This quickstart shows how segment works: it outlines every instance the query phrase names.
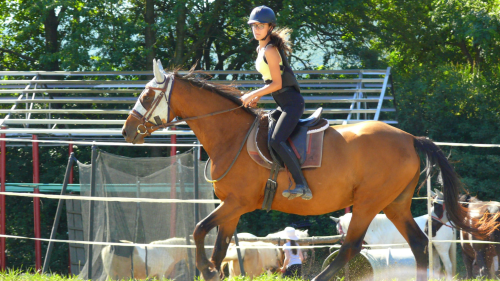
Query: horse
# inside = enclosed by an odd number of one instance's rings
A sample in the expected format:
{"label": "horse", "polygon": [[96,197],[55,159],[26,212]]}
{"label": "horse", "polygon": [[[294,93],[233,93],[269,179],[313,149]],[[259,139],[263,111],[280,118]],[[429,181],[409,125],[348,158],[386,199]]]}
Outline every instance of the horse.
{"label": "horse", "polygon": [[[307,238],[309,237],[308,230],[302,230],[296,229],[295,233],[296,235],[299,239],[303,238]],[[266,235],[266,238],[283,238],[284,236],[284,230],[282,230],[280,231]]]}
{"label": "horse", "polygon": [[[105,246],[101,251],[101,257],[103,262],[103,266],[108,278],[117,280],[128,279],[141,279],[156,278],[159,280],[169,277],[173,271],[176,264],[183,260],[187,260],[188,256],[188,249],[179,247],[154,247],[154,245],[186,245],[186,238],[171,238],[164,240],[154,241],[150,243],[151,247],[137,246],[123,246],[123,247],[111,245]],[[122,242],[131,243],[127,241]]]}
{"label": "horse", "polygon": [[[239,243],[241,255],[246,275],[252,279],[267,272],[271,274],[276,273],[283,263],[283,254],[280,248],[276,247],[273,243],[261,242],[262,241],[252,242],[245,242],[243,241]],[[229,246],[225,257],[222,263],[227,263],[229,268],[229,277],[232,278],[236,276],[241,275],[236,245],[232,243]]]}
{"label": "horse", "polygon": [[[498,270],[498,258],[500,255],[500,244],[467,243],[466,240],[478,240],[494,242],[500,242],[500,229],[496,228],[491,234],[486,237],[482,237],[462,231],[460,232],[462,251],[462,255],[467,272],[467,278],[475,278],[474,265],[475,263],[479,267],[478,276],[487,276],[490,278],[496,278],[496,270]],[[471,217],[480,218],[489,218],[500,222],[500,203],[495,201],[485,202],[469,195],[462,195],[459,200],[470,209]],[[441,206],[437,201],[434,206]]]}
{"label": "horse", "polygon": [[[426,280],[428,261],[425,249],[428,243],[427,238],[415,222],[410,211],[412,197],[420,175],[420,160],[418,150],[428,156],[430,164],[439,166],[445,179],[444,192],[447,202],[446,207],[455,226],[479,233],[487,230],[473,228],[465,222],[469,214],[457,201],[461,183],[453,168],[437,145],[427,138],[415,136],[379,121],[369,121],[360,123],[328,127],[324,132],[322,167],[304,170],[304,174],[314,195],[312,200],[296,200],[292,202],[279,194],[288,189],[289,180],[286,172],[279,172],[277,179],[277,194],[272,203],[272,210],[301,215],[318,215],[328,213],[354,205],[353,220],[338,255],[314,280],[327,281],[362,249],[362,243],[366,230],[376,214],[383,211],[394,224],[409,244],[415,256],[418,269],[417,280]],[[193,233],[196,246],[196,265],[205,280],[220,280],[220,266],[224,258],[231,238],[242,215],[260,208],[264,200],[264,192],[269,173],[268,169],[259,165],[246,153],[240,153],[247,140],[250,131],[261,116],[258,111],[242,106],[240,89],[227,85],[211,83],[192,69],[187,75],[182,76],[175,72],[165,73],[159,60],[153,62],[153,78],[142,92],[121,130],[126,142],[137,144],[144,143],[146,137],[156,130],[174,125],[182,121],[186,122],[199,140],[211,160],[210,167],[214,192],[222,202],[212,213],[197,223]],[[210,261],[204,250],[204,238],[210,229],[219,226],[214,249]]]}
{"label": "horse", "polygon": [[[405,244],[407,245],[390,246],[394,248],[405,248],[409,247],[404,238],[397,230],[393,223],[383,214],[377,214],[370,224],[364,238],[364,242],[369,245],[394,244]],[[434,260],[438,262],[434,263],[434,267],[435,277],[441,270],[441,266],[439,262],[439,257],[445,266],[446,278],[450,281],[453,277],[452,262],[450,256],[455,253],[452,251],[451,242],[440,242],[432,244],[436,250],[433,253]],[[338,218],[330,217],[336,224],[337,230],[340,235],[345,234],[347,231],[352,218],[352,213],[348,213]],[[448,227],[443,227],[433,235],[433,239],[440,240],[453,240],[453,230],[448,223]],[[414,218],[420,229],[426,234],[424,228],[428,219],[428,215],[425,215]]]}
{"label": "horse", "polygon": [[[275,249],[264,248],[254,252],[258,249],[242,249],[242,258],[244,262],[244,268],[248,276],[254,277],[262,274],[266,271],[273,273],[276,271],[276,264],[281,265],[283,262],[283,254],[280,248],[276,247]],[[228,251],[222,263],[221,267],[223,270],[226,264],[228,267],[229,276],[233,277],[241,274],[235,245],[232,241],[228,247]],[[300,230],[296,229],[296,236],[300,238],[305,238],[309,237],[308,230]],[[266,235],[265,238],[282,238],[284,230],[282,230],[277,232]],[[239,239],[244,238],[259,238],[252,233],[238,233],[237,235]],[[249,245],[255,247],[262,245],[263,241],[258,241],[258,243],[253,244],[250,242],[245,242],[245,245]],[[281,254],[278,255],[273,254],[276,248]],[[265,248],[275,244],[266,243]],[[281,260],[276,261],[276,256],[280,256]],[[282,245],[285,241],[284,239],[283,243],[277,242]]]}

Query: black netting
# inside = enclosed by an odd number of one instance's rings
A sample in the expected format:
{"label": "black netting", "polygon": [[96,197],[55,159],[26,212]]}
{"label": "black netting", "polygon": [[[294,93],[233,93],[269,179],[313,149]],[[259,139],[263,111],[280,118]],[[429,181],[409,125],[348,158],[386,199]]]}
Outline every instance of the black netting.
{"label": "black netting", "polygon": [[[92,280],[141,278],[152,277],[182,280],[194,280],[194,249],[178,248],[164,248],[154,247],[154,244],[193,245],[192,236],[195,225],[195,204],[187,203],[163,203],[94,201],[94,212],[93,225],[94,241],[151,244],[146,247],[108,246],[93,245]],[[193,153],[189,152],[172,157],[132,158],[123,157],[99,151],[96,163],[96,184],[95,197],[162,198],[195,199],[194,184]],[[80,175],[81,195],[90,196],[91,165],[78,163]],[[205,182],[202,175],[204,162],[199,162],[199,194],[198,199],[214,199],[212,185]],[[88,239],[90,201],[82,201],[82,211],[85,241]],[[202,219],[214,210],[215,204],[197,204],[199,209],[199,219]],[[88,279],[88,262],[80,271],[80,278]],[[213,229],[205,241],[206,245],[213,245],[215,234]]]}

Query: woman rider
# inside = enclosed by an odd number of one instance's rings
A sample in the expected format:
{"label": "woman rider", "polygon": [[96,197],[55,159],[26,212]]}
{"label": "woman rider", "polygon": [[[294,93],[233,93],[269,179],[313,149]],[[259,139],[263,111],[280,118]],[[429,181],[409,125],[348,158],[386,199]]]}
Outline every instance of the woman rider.
{"label": "woman rider", "polygon": [[251,27],[253,32],[254,38],[260,42],[257,48],[258,56],[256,62],[256,68],[262,75],[266,85],[259,89],[248,93],[240,97],[245,107],[255,106],[260,98],[265,95],[271,94],[278,106],[277,110],[281,112],[274,131],[270,140],[270,145],[279,155],[292,175],[295,182],[295,189],[283,192],[284,196],[290,199],[301,196],[303,199],[308,200],[312,198],[312,194],[304,177],[298,159],[287,143],[287,140],[298,123],[299,119],[304,111],[304,100],[300,93],[300,88],[292,70],[287,61],[285,53],[290,54],[291,49],[284,37],[289,30],[273,31],[276,25],[276,16],[272,9],[265,6],[261,6],[254,9],[251,14],[248,23]]}

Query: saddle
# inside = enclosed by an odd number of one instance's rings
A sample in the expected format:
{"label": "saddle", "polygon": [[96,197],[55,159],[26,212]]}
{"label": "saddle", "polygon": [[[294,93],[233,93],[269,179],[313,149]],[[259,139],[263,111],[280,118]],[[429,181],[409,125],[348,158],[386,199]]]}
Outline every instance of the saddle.
{"label": "saddle", "polygon": [[[324,131],[330,126],[326,119],[321,118],[322,108],[318,108],[311,116],[305,119],[301,119],[293,132],[287,142],[298,158],[302,169],[320,167],[322,158],[323,141]],[[278,162],[281,168],[284,166],[282,161],[276,153],[272,156],[269,145],[269,141],[281,112],[275,110],[261,117],[258,125],[251,131],[247,145],[247,150],[251,158],[258,164],[270,170],[273,163],[273,156]]]}
{"label": "saddle", "polygon": [[[247,149],[252,159],[260,165],[270,169],[270,175],[266,184],[262,208],[268,212],[271,210],[272,203],[277,189],[277,179],[279,172],[284,166],[283,162],[270,146],[269,141],[275,128],[276,122],[279,119],[281,112],[275,110],[264,116],[260,121],[259,126],[253,129],[249,136],[247,143]],[[322,108],[318,108],[308,119],[301,119],[289,138],[287,142],[299,160],[301,168],[320,167],[321,163],[324,131],[329,127],[329,122],[321,117]]]}

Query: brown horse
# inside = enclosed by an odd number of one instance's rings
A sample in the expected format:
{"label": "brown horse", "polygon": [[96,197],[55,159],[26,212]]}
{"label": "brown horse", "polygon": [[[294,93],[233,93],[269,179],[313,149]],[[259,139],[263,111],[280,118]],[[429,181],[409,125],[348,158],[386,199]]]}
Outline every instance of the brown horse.
{"label": "brown horse", "polygon": [[[381,122],[370,121],[352,125],[336,126],[326,129],[324,137],[322,167],[304,170],[304,174],[314,195],[313,199],[308,201],[297,199],[292,202],[280,195],[288,186],[288,176],[283,172],[279,174],[277,195],[272,204],[272,209],[288,213],[303,215],[318,215],[328,213],[354,205],[352,221],[337,258],[314,279],[319,280],[328,280],[361,250],[363,238],[371,220],[383,210],[408,242],[415,256],[418,269],[417,280],[427,280],[428,257],[425,250],[429,241],[415,222],[410,211],[412,197],[420,175],[420,160],[416,149],[426,154],[432,164],[436,164],[442,169],[444,180],[444,192],[447,210],[453,223],[470,231],[478,231],[464,224],[467,214],[466,210],[457,203],[460,181],[441,150],[431,141],[422,137],[417,137]],[[241,215],[259,209],[263,203],[265,186],[270,171],[255,163],[247,153],[238,154],[241,144],[246,141],[246,135],[257,117],[253,110],[241,107],[240,91],[232,87],[212,84],[197,77],[195,72],[183,77],[173,73],[165,74],[155,61],[153,70],[155,78],[149,82],[124,125],[123,135],[128,143],[144,143],[144,137],[157,128],[172,125],[175,117],[185,120],[197,137],[212,160],[211,171],[213,178],[224,177],[214,184],[215,193],[222,202],[211,214],[198,223],[194,231],[194,238],[196,246],[196,265],[205,280],[218,280],[221,264]],[[207,258],[204,249],[204,237],[214,226],[220,226],[211,260]]]}
{"label": "brown horse", "polygon": [[[495,256],[500,256],[500,244],[467,243],[467,240],[478,240],[494,242],[500,242],[500,229],[497,228],[486,237],[482,237],[462,231],[461,230],[462,250],[462,255],[467,272],[467,278],[470,279],[475,277],[474,270],[474,263],[479,267],[477,276],[487,276],[490,278],[496,278],[493,261]],[[490,221],[494,220],[500,223],[500,203],[492,201],[488,202],[485,202],[469,195],[463,195],[459,197],[463,205],[467,206],[470,212],[470,216],[474,218],[480,219],[480,223],[486,220]]]}

